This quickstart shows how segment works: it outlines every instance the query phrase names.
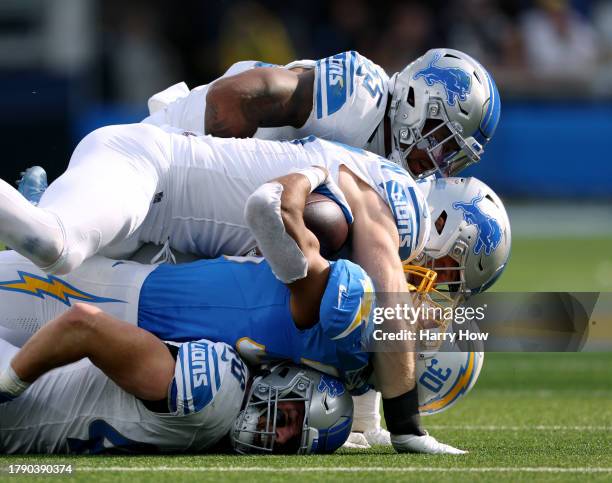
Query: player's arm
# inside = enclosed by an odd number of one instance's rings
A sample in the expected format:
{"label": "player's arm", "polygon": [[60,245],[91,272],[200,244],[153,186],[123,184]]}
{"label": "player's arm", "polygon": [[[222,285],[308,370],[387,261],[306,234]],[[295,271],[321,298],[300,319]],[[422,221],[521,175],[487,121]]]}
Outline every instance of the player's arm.
{"label": "player's arm", "polygon": [[281,68],[262,67],[248,70],[238,74],[220,79],[212,84],[207,92],[205,114],[205,133],[221,137],[252,137],[259,127],[269,127],[288,126],[301,127],[307,120],[312,110],[313,100],[314,70],[293,71]]}
{"label": "player's arm", "polygon": [[[410,303],[410,298],[405,296],[408,290],[401,261],[398,254],[399,246],[399,235],[391,212],[380,196],[347,169],[341,166],[340,183],[352,209],[355,220],[353,224],[352,253],[353,258],[372,278],[376,291],[378,307],[393,307],[397,304]],[[403,434],[407,432],[417,434],[421,432],[418,414],[418,398],[415,383],[415,375],[414,342],[407,341],[393,347],[398,352],[375,352],[373,357],[377,388],[383,394],[383,405],[388,428],[392,433]],[[405,320],[385,320],[385,329],[395,332],[407,328]]]}
{"label": "player's arm", "polygon": [[327,178],[327,169],[318,167],[314,167],[284,176],[263,185],[253,193],[247,202],[245,210],[245,217],[258,243],[259,247],[278,279],[286,283],[291,292],[291,311],[297,327],[303,329],[308,328],[318,322],[320,303],[327,284],[329,272],[329,263],[320,254],[320,244],[315,235],[305,226],[303,215],[307,196]]}
{"label": "player's arm", "polygon": [[[143,400],[158,401],[167,398],[169,385],[174,375],[175,361],[165,344],[155,336],[140,328],[114,318],[95,307],[84,304],[75,304],[75,306],[40,329],[23,347],[11,361],[12,377],[18,379],[13,382],[22,383],[23,389],[50,370],[87,358],[119,386],[126,391]],[[9,375],[4,373],[0,377],[0,387],[4,378]]]}

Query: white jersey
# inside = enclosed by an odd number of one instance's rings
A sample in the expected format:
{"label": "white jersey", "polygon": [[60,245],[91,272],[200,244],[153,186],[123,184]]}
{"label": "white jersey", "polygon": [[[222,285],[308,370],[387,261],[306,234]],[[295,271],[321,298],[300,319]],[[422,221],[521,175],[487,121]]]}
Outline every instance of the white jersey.
{"label": "white jersey", "polygon": [[[318,60],[302,60],[293,62],[285,66],[279,66],[253,61],[244,61],[233,64],[221,78],[231,76],[257,67],[304,68],[314,69],[313,106],[310,116],[303,126],[299,128],[288,126],[269,128],[259,128],[253,137],[262,139],[287,140],[301,138],[311,135],[363,148],[367,146],[377,127],[383,119],[386,108],[388,95],[388,77],[383,69],[353,50]],[[200,134],[205,134],[204,122],[207,91],[211,84],[199,86],[190,91],[185,83],[179,83],[151,97],[148,103],[150,115],[143,121],[160,126],[168,125]]]}
{"label": "white jersey", "polygon": [[[202,340],[179,345],[174,377],[168,392],[168,413],[155,413],[148,409],[142,401],[121,389],[86,359],[52,371],[44,375],[15,400],[0,406],[0,453],[81,453],[120,452],[199,452],[216,444],[230,431],[242,404],[249,371],[229,345]],[[0,339],[0,371],[6,367],[18,349]]]}
{"label": "white jersey", "polygon": [[[388,205],[395,218],[400,237],[400,257],[407,262],[419,253],[428,237],[429,222],[425,199],[408,173],[385,159],[359,149],[313,137],[292,141],[276,141],[195,136],[188,132],[161,129],[148,123],[102,127],[86,136],[76,148],[66,172],[48,187],[38,207],[52,213],[61,221],[66,237],[68,272],[77,267],[79,261],[98,253],[113,258],[127,258],[144,243],[165,244],[180,252],[208,258],[223,255],[243,255],[255,247],[256,243],[246,223],[243,213],[247,198],[264,183],[300,168],[317,165],[326,167],[337,183],[340,165],[344,165],[377,192]],[[72,253],[76,261],[70,266]]]}
{"label": "white jersey", "polygon": [[[429,233],[429,222],[425,199],[408,173],[385,159],[357,148],[312,137],[290,142],[269,141],[254,139],[225,139],[208,136],[195,136],[172,133],[141,124],[131,126],[124,132],[121,126],[105,128],[113,138],[113,142],[137,147],[138,143],[164,145],[158,152],[170,151],[172,157],[166,164],[161,160],[150,164],[151,168],[158,169],[155,191],[147,216],[135,234],[141,242],[162,244],[168,239],[172,248],[185,253],[192,253],[205,257],[216,257],[222,255],[242,255],[255,247],[256,243],[244,219],[244,207],[250,194],[267,181],[287,174],[296,169],[317,165],[326,167],[337,183],[340,165],[344,165],[377,192],[388,205],[395,218],[400,237],[400,257],[405,261],[412,259],[422,250]],[[142,151],[151,152],[155,150],[147,148]]]}

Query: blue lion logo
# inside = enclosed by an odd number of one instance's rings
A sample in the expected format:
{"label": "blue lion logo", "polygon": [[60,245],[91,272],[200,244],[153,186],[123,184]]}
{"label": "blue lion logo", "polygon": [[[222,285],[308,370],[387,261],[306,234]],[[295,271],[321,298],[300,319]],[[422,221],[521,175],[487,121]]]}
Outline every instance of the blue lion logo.
{"label": "blue lion logo", "polygon": [[328,392],[330,397],[334,398],[343,395],[345,391],[344,385],[338,380],[332,377],[326,375],[322,375],[320,381],[318,388],[318,391],[322,393]]}
{"label": "blue lion logo", "polygon": [[439,67],[434,64],[441,58],[441,54],[437,53],[433,58],[427,67],[417,72],[413,77],[414,81],[422,76],[428,86],[433,86],[435,82],[442,84],[446,91],[448,104],[454,107],[456,98],[462,101],[466,100],[471,88],[471,79],[467,72],[457,67]]}
{"label": "blue lion logo", "polygon": [[469,202],[454,202],[451,206],[455,209],[461,209],[463,212],[463,219],[468,223],[476,226],[478,231],[476,244],[474,246],[474,254],[478,255],[484,246],[486,256],[489,255],[500,245],[502,234],[501,226],[496,219],[487,215],[478,207],[478,203],[484,198],[480,193]]}

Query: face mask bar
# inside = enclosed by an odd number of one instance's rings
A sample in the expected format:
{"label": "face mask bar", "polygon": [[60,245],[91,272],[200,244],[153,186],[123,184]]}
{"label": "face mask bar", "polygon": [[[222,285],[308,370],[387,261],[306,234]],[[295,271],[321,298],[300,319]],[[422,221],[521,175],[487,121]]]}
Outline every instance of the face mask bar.
{"label": "face mask bar", "polygon": [[[441,297],[440,304],[445,305],[450,301],[453,308],[460,304],[468,298],[470,294],[465,278],[466,266],[465,262],[469,248],[465,242],[461,240],[457,240],[448,254],[458,265],[451,267],[437,265],[436,261],[444,255],[434,257],[427,253],[423,253],[413,262],[422,269],[434,271],[439,275],[445,273],[456,274],[453,281],[438,281],[434,282],[434,287],[430,294],[434,294],[431,298]],[[450,277],[444,277],[445,280]]]}
{"label": "face mask bar", "polygon": [[[238,452],[243,454],[262,453],[269,454],[273,453],[276,441],[276,432],[279,418],[279,402],[304,402],[304,418],[300,443],[297,454],[306,454],[310,430],[308,423],[308,417],[313,388],[313,384],[301,377],[289,388],[276,388],[257,380],[253,383],[244,409],[240,414],[233,430],[234,449]],[[305,389],[306,394],[302,397],[295,395],[293,389],[300,384],[308,385]],[[263,428],[259,429],[259,421],[263,416],[266,420]],[[288,395],[284,396],[279,395],[281,390]]]}
{"label": "face mask bar", "polygon": [[[460,124],[451,122],[443,107],[443,102],[439,99],[431,98],[428,109],[430,115],[427,119],[442,121],[423,135],[422,131],[424,124],[418,128],[412,128],[404,126],[399,129],[399,137],[394,131],[393,140],[395,150],[399,153],[400,163],[415,179],[425,178],[437,172],[444,177],[451,176],[468,166],[479,161],[483,150],[482,146],[471,137],[469,142],[462,135],[462,128]],[[431,168],[420,173],[414,173],[409,166],[408,157],[414,148],[425,151],[432,164]],[[444,152],[444,145],[453,139],[460,148]],[[439,141],[435,138],[435,134],[443,128],[447,129],[449,133],[445,138]],[[414,140],[409,146],[407,141],[411,138]]]}
{"label": "face mask bar", "polygon": [[[450,322],[449,317],[445,315],[446,309],[454,307],[455,301],[445,293],[436,290],[435,284],[438,274],[434,271],[421,266],[405,264],[403,269],[407,279],[410,279],[408,286],[413,299],[414,309],[422,309],[423,319],[419,321],[420,326],[418,330],[431,332],[432,331],[442,333],[446,331]],[[427,338],[420,337],[418,342],[419,346],[419,351],[426,351],[437,350],[442,343],[442,339],[432,338],[430,342]],[[419,285],[413,285],[414,282],[420,279]]]}

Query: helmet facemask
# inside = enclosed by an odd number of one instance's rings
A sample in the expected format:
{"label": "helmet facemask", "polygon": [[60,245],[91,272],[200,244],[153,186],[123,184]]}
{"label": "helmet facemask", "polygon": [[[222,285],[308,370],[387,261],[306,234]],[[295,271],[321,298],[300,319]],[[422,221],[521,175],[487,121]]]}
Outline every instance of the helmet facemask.
{"label": "helmet facemask", "polygon": [[254,379],[243,409],[237,418],[230,435],[232,446],[238,453],[261,453],[265,454],[278,453],[294,454],[331,453],[343,445],[350,433],[353,417],[353,403],[352,398],[343,383],[334,377],[310,368],[283,362],[271,367],[263,374]]}
{"label": "helmet facemask", "polygon": [[[417,265],[405,264],[403,268],[408,283],[408,287],[415,310],[421,309],[421,318],[418,322],[420,331],[438,332],[442,333],[447,331],[452,318],[449,314],[462,301],[447,294],[447,289],[439,290],[446,284],[436,284],[438,273],[432,269]],[[420,337],[421,350],[437,350],[441,341],[435,341],[428,344],[426,338]]]}
{"label": "helmet facemask", "polygon": [[468,249],[467,243],[459,239],[456,241],[448,254],[442,254],[438,257],[432,254],[432,249],[429,253],[423,252],[412,262],[418,266],[436,272],[441,279],[435,282],[432,292],[436,294],[437,297],[441,297],[445,306],[456,307],[467,299],[470,295],[470,291],[466,283],[465,272]]}
{"label": "helmet facemask", "polygon": [[[238,416],[231,434],[232,443],[236,451],[243,454],[256,453],[283,453],[302,454],[306,453],[309,437],[308,417],[314,384],[306,376],[297,376],[288,387],[277,387],[265,382],[263,376],[259,376],[254,380],[248,395],[245,407]],[[301,427],[301,434],[281,447],[277,443],[277,429],[289,423],[280,405],[287,402],[296,402],[303,405],[303,417]]]}
{"label": "helmet facemask", "polygon": [[[444,176],[451,176],[470,165],[479,161],[484,149],[473,137],[463,138],[463,127],[457,122],[451,121],[446,112],[443,100],[439,98],[430,97],[426,106],[427,115],[422,117],[422,122],[414,127],[404,123],[392,121],[392,128],[393,148],[392,159],[397,162],[416,179],[421,179],[429,176],[437,172]],[[417,173],[410,165],[410,154],[416,149],[421,150],[427,154],[431,167]],[[396,119],[401,114],[397,112]]]}

